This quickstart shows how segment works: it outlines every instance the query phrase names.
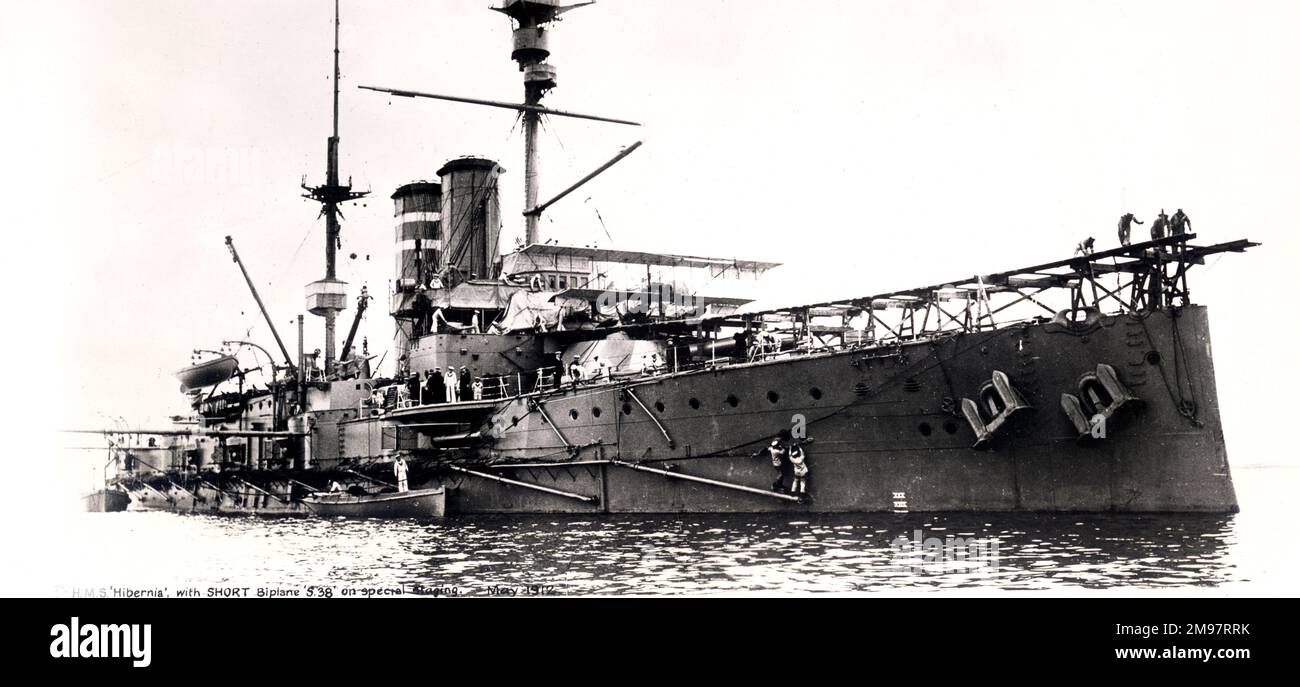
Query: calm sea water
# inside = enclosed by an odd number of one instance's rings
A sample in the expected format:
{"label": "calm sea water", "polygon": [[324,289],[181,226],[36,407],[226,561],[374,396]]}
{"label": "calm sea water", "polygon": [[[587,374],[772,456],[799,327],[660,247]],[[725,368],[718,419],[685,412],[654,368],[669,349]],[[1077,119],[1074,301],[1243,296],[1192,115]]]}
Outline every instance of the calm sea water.
{"label": "calm sea water", "polygon": [[318,586],[337,596],[379,589],[481,595],[542,591],[551,594],[725,594],[967,590],[1187,590],[1220,593],[1290,593],[1297,528],[1289,497],[1276,485],[1295,483],[1296,468],[1236,469],[1235,474],[1243,513],[1232,516],[945,514],[818,516],[741,516],[465,517],[433,522],[228,518],[151,513],[83,514],[69,521],[63,541],[47,553],[38,579],[28,581],[32,593],[65,594],[109,587],[164,591],[168,596],[186,588],[245,587],[319,593]]}

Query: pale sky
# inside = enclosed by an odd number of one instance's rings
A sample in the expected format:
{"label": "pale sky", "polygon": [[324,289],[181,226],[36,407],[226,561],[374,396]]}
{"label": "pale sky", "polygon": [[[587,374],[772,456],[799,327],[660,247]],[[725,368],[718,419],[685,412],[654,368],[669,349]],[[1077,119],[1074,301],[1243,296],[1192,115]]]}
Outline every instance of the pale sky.
{"label": "pale sky", "polygon": [[[1193,274],[1193,297],[1210,308],[1221,404],[1233,464],[1291,462],[1276,439],[1293,421],[1297,327],[1290,311],[1300,173],[1300,2],[1178,2],[604,0],[566,15],[550,37],[560,85],[546,101],[552,107],[643,121],[645,129],[553,119],[544,143],[542,197],[557,192],[637,139],[647,146],[552,209],[542,233],[568,243],[785,262],[769,279],[768,296],[782,303],[875,293],[1064,258],[1084,236],[1113,247],[1115,220],[1129,210],[1148,222],[1160,209],[1186,208],[1203,243],[1249,238],[1267,244],[1251,254],[1226,256]],[[5,55],[6,160],[9,297],[19,302],[6,360],[60,413],[42,413],[46,425],[103,426],[117,415],[134,424],[153,424],[185,407],[171,373],[188,363],[190,349],[246,337],[275,348],[222,238],[232,235],[291,351],[305,284],[323,276],[323,225],[297,185],[323,181],[329,121],[332,3],[327,0],[165,1],[86,0],[24,4],[7,10],[0,42]],[[429,179],[446,159],[474,153],[503,163],[504,250],[521,234],[522,145],[512,113],[459,104],[393,98],[355,88],[370,84],[510,101],[521,98],[521,77],[510,57],[510,24],[483,0],[343,0],[342,171],[374,196],[346,213],[339,277],[378,296],[361,329],[375,351],[386,351],[393,332],[383,297],[393,273],[391,191],[408,180]],[[322,343],[321,319],[308,316],[308,351]]]}

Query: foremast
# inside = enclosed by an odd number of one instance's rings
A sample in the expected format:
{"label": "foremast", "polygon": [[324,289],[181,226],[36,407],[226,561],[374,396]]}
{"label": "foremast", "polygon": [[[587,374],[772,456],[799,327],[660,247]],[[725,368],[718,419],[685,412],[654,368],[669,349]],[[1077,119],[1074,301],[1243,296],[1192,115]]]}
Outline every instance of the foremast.
{"label": "foremast", "polygon": [[335,375],[336,345],[336,322],[338,313],[345,309],[347,300],[346,283],[337,279],[336,252],[340,245],[340,204],[365,197],[369,192],[353,191],[350,179],[347,184],[340,183],[339,164],[339,83],[340,79],[339,20],[339,0],[335,0],[334,59],[332,98],[332,134],[328,139],[326,181],[323,185],[311,187],[304,183],[305,197],[319,202],[326,223],[325,242],[326,269],[324,278],[306,285],[307,309],[311,314],[325,318],[324,372],[327,378]]}

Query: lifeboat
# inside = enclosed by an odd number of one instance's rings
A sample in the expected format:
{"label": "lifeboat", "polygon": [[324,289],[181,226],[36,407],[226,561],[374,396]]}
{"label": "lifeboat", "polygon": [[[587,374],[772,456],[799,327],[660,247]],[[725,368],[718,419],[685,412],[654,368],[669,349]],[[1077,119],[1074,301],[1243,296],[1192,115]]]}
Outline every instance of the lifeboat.
{"label": "lifeboat", "polygon": [[318,493],[302,499],[317,515],[328,517],[372,518],[442,518],[446,511],[446,493],[443,487],[395,493],[354,495],[347,493]]}
{"label": "lifeboat", "polygon": [[181,369],[174,374],[184,389],[197,389],[216,385],[230,379],[238,369],[238,362],[234,356],[223,356]]}

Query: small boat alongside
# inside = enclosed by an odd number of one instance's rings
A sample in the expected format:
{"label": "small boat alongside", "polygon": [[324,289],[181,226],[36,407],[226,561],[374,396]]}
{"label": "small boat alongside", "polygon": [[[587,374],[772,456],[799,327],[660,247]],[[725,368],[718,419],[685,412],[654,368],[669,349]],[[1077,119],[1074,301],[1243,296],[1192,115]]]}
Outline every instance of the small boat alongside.
{"label": "small boat alongside", "polygon": [[446,511],[446,493],[444,488],[439,488],[390,493],[355,495],[346,492],[314,494],[301,500],[318,515],[326,517],[375,518],[442,518]]}
{"label": "small boat alongside", "polygon": [[130,502],[130,497],[126,491],[115,488],[106,488],[82,495],[83,506],[86,512],[104,513],[109,512],[121,512],[126,511]]}

